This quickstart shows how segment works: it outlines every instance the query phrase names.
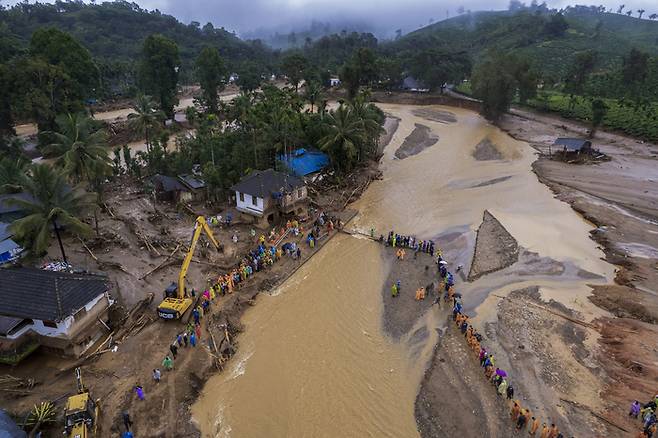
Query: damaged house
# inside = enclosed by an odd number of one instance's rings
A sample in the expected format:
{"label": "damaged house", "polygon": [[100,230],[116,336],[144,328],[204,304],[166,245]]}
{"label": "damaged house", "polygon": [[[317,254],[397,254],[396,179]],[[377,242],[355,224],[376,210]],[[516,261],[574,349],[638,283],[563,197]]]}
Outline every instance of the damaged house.
{"label": "damaged house", "polygon": [[109,308],[112,303],[109,294],[109,285],[106,276],[91,274],[77,274],[42,270],[34,268],[9,268],[0,270],[0,363],[17,363],[37,348],[42,346],[66,355],[80,356],[102,336],[108,333]]}
{"label": "damaged house", "polygon": [[308,213],[308,206],[309,202],[305,182],[300,178],[269,169],[262,171],[254,171],[231,188],[235,193],[237,210],[242,213],[242,219],[264,227],[276,223],[283,218],[296,216],[305,217]]}

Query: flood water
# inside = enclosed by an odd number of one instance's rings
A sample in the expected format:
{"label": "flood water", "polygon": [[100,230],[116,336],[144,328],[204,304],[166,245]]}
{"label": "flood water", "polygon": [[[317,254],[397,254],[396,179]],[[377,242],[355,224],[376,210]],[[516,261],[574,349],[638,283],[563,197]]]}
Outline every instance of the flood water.
{"label": "flood water", "polygon": [[[422,345],[411,347],[405,337],[397,343],[383,333],[381,292],[389,269],[381,254],[386,249],[367,240],[340,235],[327,244],[318,254],[272,295],[259,296],[257,305],[246,312],[239,352],[223,373],[210,378],[192,413],[205,437],[418,437],[413,404],[432,348],[437,339],[438,318],[433,308],[419,321],[429,329]],[[383,180],[374,182],[354,207],[361,213],[347,226],[386,234],[389,229],[423,238],[434,238],[456,230],[466,236],[470,246],[463,253],[463,260],[455,260],[468,266],[476,231],[485,209],[489,209],[525,248],[568,266],[562,277],[508,275],[505,279],[486,276],[471,284],[458,283],[466,304],[485,316],[486,310],[477,308],[491,292],[508,293],[517,285],[530,283],[542,286],[542,292],[573,305],[574,294],[588,294],[586,283],[604,282],[613,277],[613,267],[599,259],[603,255],[587,234],[592,227],[559,200],[532,174],[533,148],[514,140],[472,112],[452,108],[436,107],[456,114],[458,123],[433,122],[413,115],[414,106],[380,105],[387,112],[402,119],[382,161]],[[394,159],[395,150],[413,130],[415,122],[427,125],[440,139],[437,144],[405,160]],[[497,145],[504,158],[496,161],[476,161],[471,154],[476,144],[486,137]],[[581,300],[584,316],[593,316],[586,300]],[[580,269],[591,274],[587,281],[575,274]],[[500,183],[481,184],[498,178]]]}

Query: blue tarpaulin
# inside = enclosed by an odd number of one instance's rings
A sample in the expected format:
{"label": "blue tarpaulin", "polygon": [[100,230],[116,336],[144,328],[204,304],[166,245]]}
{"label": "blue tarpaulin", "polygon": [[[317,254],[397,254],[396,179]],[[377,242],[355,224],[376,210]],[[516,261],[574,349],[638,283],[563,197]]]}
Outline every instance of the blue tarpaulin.
{"label": "blue tarpaulin", "polygon": [[315,150],[309,150],[302,148],[296,150],[291,154],[286,156],[282,155],[278,156],[279,160],[283,162],[295,175],[300,177],[320,171],[329,164],[329,157],[321,151]]}

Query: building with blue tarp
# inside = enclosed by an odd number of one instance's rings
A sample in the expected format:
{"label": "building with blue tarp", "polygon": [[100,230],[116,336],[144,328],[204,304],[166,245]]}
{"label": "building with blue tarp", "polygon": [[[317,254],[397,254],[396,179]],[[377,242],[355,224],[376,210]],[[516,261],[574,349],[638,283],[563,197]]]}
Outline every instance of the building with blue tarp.
{"label": "building with blue tarp", "polygon": [[287,155],[279,155],[278,159],[296,176],[301,177],[318,172],[329,165],[329,156],[318,150],[311,150],[300,148]]}

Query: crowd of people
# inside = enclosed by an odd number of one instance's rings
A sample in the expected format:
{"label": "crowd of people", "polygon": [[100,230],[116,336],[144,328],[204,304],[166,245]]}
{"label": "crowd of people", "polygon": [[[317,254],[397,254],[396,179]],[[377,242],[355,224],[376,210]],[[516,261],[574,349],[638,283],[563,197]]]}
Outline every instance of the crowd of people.
{"label": "crowd of people", "polygon": [[637,436],[639,438],[653,438],[656,433],[658,425],[658,421],[656,416],[656,412],[658,405],[658,394],[652,399],[645,404],[641,404],[636,400],[632,402],[628,415],[632,418],[639,419],[642,423],[642,427]]}

